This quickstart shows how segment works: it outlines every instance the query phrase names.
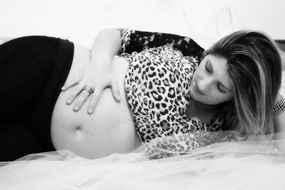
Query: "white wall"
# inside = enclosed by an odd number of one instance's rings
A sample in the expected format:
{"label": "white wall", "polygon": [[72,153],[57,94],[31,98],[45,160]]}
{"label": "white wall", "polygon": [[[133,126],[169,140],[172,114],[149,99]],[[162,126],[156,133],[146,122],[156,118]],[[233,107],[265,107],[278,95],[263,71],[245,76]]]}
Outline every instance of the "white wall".
{"label": "white wall", "polygon": [[261,30],[266,32],[276,39],[285,39],[285,28],[283,25],[285,17],[285,0],[0,0],[1,4],[0,9],[0,36],[18,36],[36,34],[51,35],[70,39],[76,42],[85,45],[90,46],[94,37],[101,28],[108,27],[127,27],[144,30],[168,32],[191,36],[205,46],[214,41],[223,34],[236,29],[247,28]]}
{"label": "white wall", "polygon": [[12,36],[36,34],[43,34],[68,38],[84,45],[91,45],[94,37],[101,28],[110,27],[127,27],[139,29],[170,32],[174,33],[187,34],[188,30],[181,9],[179,0],[91,0],[0,0],[2,6],[0,8],[0,21],[1,25],[0,36]]}
{"label": "white wall", "polygon": [[285,39],[285,27],[284,23],[285,15],[285,0],[196,0],[181,0],[191,35],[196,36],[200,40],[204,40],[206,45],[210,44],[225,34],[234,30],[243,29],[248,29],[257,30],[265,32],[275,39]]}
{"label": "white wall", "polygon": [[273,37],[277,39],[285,39],[285,27],[284,23],[285,15],[285,0],[235,0],[232,5],[238,17],[236,21],[238,26],[241,28],[250,28],[264,31],[269,34]]}

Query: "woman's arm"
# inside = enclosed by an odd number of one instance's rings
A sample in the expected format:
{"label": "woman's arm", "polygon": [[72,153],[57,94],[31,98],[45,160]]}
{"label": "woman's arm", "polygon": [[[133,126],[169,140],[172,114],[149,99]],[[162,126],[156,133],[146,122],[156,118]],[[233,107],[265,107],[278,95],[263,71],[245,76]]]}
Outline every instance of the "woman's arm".
{"label": "woman's arm", "polygon": [[103,29],[98,35],[95,39],[91,48],[91,60],[92,64],[96,64],[97,65],[101,68],[101,67],[109,69],[111,63],[113,58],[118,52],[121,46],[121,39],[120,32],[116,29]]}
{"label": "woman's arm", "polygon": [[[113,57],[117,54],[120,48],[121,42],[120,32],[115,29],[104,29],[97,35],[94,41],[90,51],[90,64],[87,65],[83,72],[78,75],[70,77],[69,79],[62,88],[62,90],[66,90],[71,87],[74,86],[73,90],[68,97],[66,103],[68,104],[72,104],[76,98],[73,108],[74,111],[78,111],[81,107],[88,97],[90,97],[90,102],[88,108],[88,113],[93,113],[96,104],[102,92],[105,88],[110,87],[113,94],[115,100],[120,101],[120,96],[119,89],[111,70],[111,65]],[[91,87],[95,92],[90,94],[88,91],[83,90],[86,86]]]}
{"label": "woman's arm", "polygon": [[119,92],[117,82],[112,79],[111,64],[113,57],[117,54],[125,53],[130,54],[134,52],[139,52],[146,49],[166,45],[171,45],[185,56],[195,56],[200,57],[204,50],[193,40],[187,37],[173,34],[154,32],[150,32],[126,29],[103,29],[98,35],[94,41],[91,50],[91,62],[80,76],[76,76],[73,80],[69,80],[63,88],[65,90],[72,86],[76,85],[76,87],[67,100],[67,104],[71,104],[76,97],[77,99],[74,107],[74,111],[78,111],[86,100],[91,94],[83,90],[86,85],[93,88],[95,92],[91,96],[91,100],[88,107],[91,111],[88,113],[92,113],[99,98],[102,92],[106,87],[110,87],[116,101],[120,101]]}

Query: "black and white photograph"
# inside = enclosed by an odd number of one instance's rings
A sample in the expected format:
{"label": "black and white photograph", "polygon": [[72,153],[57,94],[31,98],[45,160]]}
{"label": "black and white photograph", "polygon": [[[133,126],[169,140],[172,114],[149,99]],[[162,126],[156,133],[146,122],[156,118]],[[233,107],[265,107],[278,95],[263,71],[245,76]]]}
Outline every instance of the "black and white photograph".
{"label": "black and white photograph", "polygon": [[0,21],[0,190],[210,190],[285,190],[285,64],[285,1],[280,0],[26,0],[1,0]]}

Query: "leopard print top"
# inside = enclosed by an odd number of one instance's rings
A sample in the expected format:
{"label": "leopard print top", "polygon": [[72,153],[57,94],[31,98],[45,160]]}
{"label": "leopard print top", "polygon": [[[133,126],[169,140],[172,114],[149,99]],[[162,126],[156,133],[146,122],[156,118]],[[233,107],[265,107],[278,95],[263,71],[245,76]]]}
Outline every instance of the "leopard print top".
{"label": "leopard print top", "polygon": [[137,31],[125,29],[120,29],[122,38],[121,56],[127,58],[130,64],[125,79],[125,87],[128,101],[134,120],[138,134],[142,142],[148,142],[158,137],[167,136],[174,134],[194,132],[198,130],[213,131],[219,130],[223,120],[217,115],[207,123],[202,123],[201,121],[187,118],[185,112],[191,98],[189,93],[191,80],[193,74],[198,65],[204,50],[190,38],[169,34],[153,33]]}
{"label": "leopard print top", "polygon": [[[186,118],[185,112],[191,98],[189,91],[192,76],[202,58],[203,49],[194,41],[187,37],[172,34],[153,32],[149,32],[126,29],[119,29],[122,40],[121,48],[118,55],[126,58],[129,62],[129,67],[125,79],[125,88],[129,105],[134,118],[136,130],[142,142],[147,144],[146,149],[147,155],[157,156],[174,155],[177,153],[187,152],[193,149],[215,142],[215,140],[230,139],[230,135],[225,136],[223,123],[224,113],[216,113],[210,121],[206,123],[190,118]],[[273,113],[279,114],[285,110],[285,102],[283,97],[279,95],[278,102],[274,105]]]}

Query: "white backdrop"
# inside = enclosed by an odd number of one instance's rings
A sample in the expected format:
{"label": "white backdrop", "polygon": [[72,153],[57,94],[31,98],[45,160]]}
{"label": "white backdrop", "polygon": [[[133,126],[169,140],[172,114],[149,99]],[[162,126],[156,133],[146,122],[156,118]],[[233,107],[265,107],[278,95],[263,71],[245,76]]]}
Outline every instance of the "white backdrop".
{"label": "white backdrop", "polygon": [[84,45],[91,45],[93,38],[100,29],[106,27],[128,27],[147,30],[164,31],[183,34],[188,33],[180,4],[180,1],[170,0],[0,0],[2,5],[0,11],[0,20],[1,25],[0,36],[12,36],[34,34],[44,34],[69,38]]}
{"label": "white backdrop", "polygon": [[0,9],[0,36],[4,37],[11,36],[13,37],[18,36],[35,34],[56,36],[70,39],[77,43],[90,46],[95,36],[101,28],[110,27],[127,27],[137,29],[155,31],[168,32],[191,36],[203,46],[207,46],[218,39],[222,35],[237,29],[245,28],[262,30],[268,33],[275,39],[285,39],[285,27],[283,26],[285,15],[285,1],[281,0],[0,0],[1,4]]}

